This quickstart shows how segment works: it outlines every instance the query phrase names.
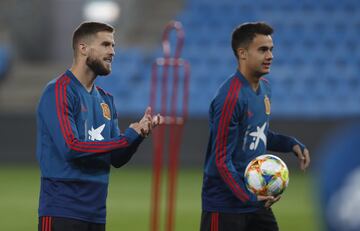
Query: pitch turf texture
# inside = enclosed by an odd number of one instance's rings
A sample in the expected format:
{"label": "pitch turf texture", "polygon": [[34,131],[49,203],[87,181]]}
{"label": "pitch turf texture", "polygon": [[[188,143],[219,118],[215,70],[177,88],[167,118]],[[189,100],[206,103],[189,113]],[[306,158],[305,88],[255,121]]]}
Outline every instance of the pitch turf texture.
{"label": "pitch turf texture", "polygon": [[[112,169],[107,206],[108,211],[107,224],[107,231],[122,231],[126,230],[133,231],[144,231],[149,230],[149,215],[151,175],[151,170],[143,168],[126,167],[121,169]],[[0,204],[1,230],[11,231],[30,230],[37,230],[37,214],[39,183],[39,172],[37,166],[0,166],[0,180],[1,184],[0,193]],[[290,183],[281,200],[273,208],[278,220],[281,230],[285,231],[289,230],[294,231],[301,230],[314,231],[320,229],[319,219],[317,211],[316,200],[311,190],[313,187],[310,174],[294,173],[290,173]],[[202,175],[200,170],[188,169],[182,169],[178,179],[177,207],[176,216],[176,231],[195,231],[199,230],[199,224],[201,209],[200,196]]]}

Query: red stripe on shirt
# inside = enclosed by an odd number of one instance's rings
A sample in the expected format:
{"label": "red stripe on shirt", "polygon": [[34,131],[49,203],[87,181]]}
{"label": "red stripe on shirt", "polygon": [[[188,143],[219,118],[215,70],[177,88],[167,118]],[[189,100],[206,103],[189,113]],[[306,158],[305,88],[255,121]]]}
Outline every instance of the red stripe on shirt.
{"label": "red stripe on shirt", "polygon": [[262,80],[268,84],[269,84],[269,80],[267,78],[263,77],[261,77],[260,80]]}
{"label": "red stripe on shirt", "polygon": [[[68,77],[67,80],[64,90],[64,102],[65,104],[64,109],[65,111],[63,115],[65,115],[65,122],[66,126],[67,124],[67,129],[65,130],[69,131],[68,133],[71,139],[70,142],[72,142],[74,146],[78,146],[75,148],[82,148],[80,147],[87,148],[102,148],[100,149],[108,148],[113,149],[116,144],[116,146],[120,145],[118,144],[126,146],[127,142],[124,137],[118,141],[111,141],[105,142],[107,141],[95,142],[90,142],[92,141],[84,142],[80,142],[76,140],[72,132],[72,131],[69,118],[67,117],[69,114],[67,100],[67,93],[66,86],[70,83],[70,79]],[[97,146],[92,146],[92,145],[96,145]]]}
{"label": "red stripe on shirt", "polygon": [[[98,149],[96,148],[102,149],[106,149],[106,148],[111,150],[118,147],[120,145],[126,146],[127,142],[125,138],[123,138],[118,141],[111,141],[107,142],[103,141],[99,142],[79,142],[74,136],[71,127],[69,118],[67,116],[69,115],[68,108],[67,95],[67,91],[66,86],[70,83],[70,79],[68,77],[64,78],[66,79],[65,85],[63,91],[63,102],[65,103],[62,103],[64,112],[62,115],[66,115],[65,116],[64,120],[67,128],[66,131],[68,131],[68,137],[70,137],[70,143],[74,145],[73,149],[78,149],[78,151],[90,151],[88,150],[81,150],[81,148],[93,148]],[[103,153],[103,150],[99,151]],[[110,150],[106,150],[104,151],[108,151]]]}
{"label": "red stripe on shirt", "polygon": [[[126,140],[127,139],[123,138],[118,141],[111,141],[105,142],[107,141],[93,142],[78,142],[79,144],[83,144],[87,145],[91,144],[98,145],[110,144],[110,145],[114,144],[117,145],[117,144],[126,142]],[[64,91],[64,95],[65,109],[65,115],[68,115],[68,108],[67,96],[67,92],[66,88],[69,83],[70,83],[70,80],[67,76],[67,81],[65,87],[63,91]],[[73,135],[70,123],[70,120],[67,118],[65,118],[66,123],[67,121],[68,129],[69,133],[71,137],[71,139],[74,139],[74,135]]]}
{"label": "red stripe on shirt", "polygon": [[66,142],[67,142],[67,138],[68,138],[64,129],[64,126],[62,126],[63,123],[61,113],[61,105],[59,101],[60,99],[58,98],[62,96],[63,95],[59,93],[59,90],[61,90],[59,86],[60,82],[60,79],[56,81],[55,88],[55,92],[56,108],[57,114],[60,125],[61,131],[63,135]]}
{"label": "red stripe on shirt", "polygon": [[[248,196],[240,187],[236,182],[235,180],[229,171],[225,163],[226,157],[226,152],[227,154],[226,148],[227,146],[225,142],[225,145],[223,146],[224,152],[223,151],[224,154],[220,160],[221,160],[221,162],[225,167],[224,169],[229,179],[232,183],[238,193],[239,198],[243,200],[244,201],[248,200]],[[228,133],[229,132],[228,125],[230,121],[236,104],[238,99],[238,95],[241,88],[241,84],[239,80],[237,79],[236,80],[237,85],[235,85],[235,98],[230,98],[233,99],[233,100],[229,107],[227,111],[231,112],[229,113],[228,113],[225,121],[227,121],[225,127],[224,126],[225,132],[225,137],[224,141],[226,142],[227,141]],[[244,197],[246,198],[241,198]]]}
{"label": "red stripe on shirt", "polygon": [[[224,165],[225,169],[224,167],[225,172],[229,179],[232,183],[235,188],[235,189],[238,194],[239,198],[245,201],[249,199],[248,195],[244,192],[235,180],[229,171],[225,163],[227,151],[226,150],[227,147],[226,142],[223,146],[224,152],[223,150],[224,155],[222,156],[221,163]],[[235,79],[237,84],[235,87],[235,98],[233,98],[233,102],[230,106],[228,115],[225,124],[224,122],[225,136],[224,141],[227,142],[228,133],[229,133],[228,125],[230,122],[234,109],[238,99],[238,95],[241,88],[241,84],[239,80],[237,78]]]}
{"label": "red stripe on shirt", "polygon": [[63,134],[65,140],[69,147],[74,150],[84,152],[92,152],[99,153],[106,152],[112,150],[116,148],[120,148],[128,146],[128,141],[124,138],[117,141],[101,142],[80,142],[74,137],[68,116],[69,115],[68,111],[67,94],[67,87],[71,80],[65,75],[57,80],[55,88],[56,100],[56,105],[58,117],[60,124],[61,130]]}
{"label": "red stripe on shirt", "polygon": [[224,137],[220,151],[222,149],[223,149],[222,154],[219,159],[220,159],[220,164],[223,165],[224,175],[225,178],[227,178],[227,181],[230,185],[235,193],[237,194],[239,198],[245,200],[242,194],[243,192],[234,179],[228,169],[225,163],[227,151],[226,152],[228,131],[228,125],[231,119],[233,112],[235,104],[236,106],[239,90],[240,92],[241,85],[238,79],[234,79],[233,82],[232,94],[229,99],[230,99],[228,105],[225,107],[224,105],[225,111],[223,123],[222,134],[220,137]]}
{"label": "red stripe on shirt", "polygon": [[98,86],[96,86],[97,89],[103,92],[107,95],[112,96],[112,94],[106,91],[105,90]]}
{"label": "red stripe on shirt", "polygon": [[241,88],[241,82],[236,78],[234,78],[231,83],[221,114],[218,130],[218,133],[216,143],[216,160],[217,166],[221,166],[220,168],[218,167],[220,173],[223,178],[230,187],[237,197],[244,202],[248,200],[249,198],[247,194],[241,188],[237,183],[234,178],[231,174],[225,162],[227,153],[226,146],[227,148],[227,141],[229,130],[229,124],[236,104],[238,99],[239,92]]}
{"label": "red stripe on shirt", "polygon": [[217,155],[216,161],[217,163],[221,163],[222,155],[218,155],[223,146],[224,141],[225,140],[220,137],[223,137],[224,130],[222,125],[224,124],[224,119],[228,117],[229,110],[230,108],[229,103],[230,105],[230,101],[229,99],[233,98],[234,88],[235,84],[231,84],[228,91],[227,96],[224,103],[223,108],[221,112],[221,116],[219,121],[218,130],[218,136],[217,141],[216,139],[218,145],[216,147],[216,157]]}
{"label": "red stripe on shirt", "polygon": [[[226,99],[224,103],[223,109],[221,113],[222,113],[220,119],[218,129],[218,134],[216,142],[217,142],[216,149],[216,161],[217,165],[223,167],[223,165],[221,159],[222,159],[220,151],[222,149],[224,140],[219,137],[222,137],[223,136],[223,132],[222,125],[225,117],[227,117],[229,106],[230,100],[233,96],[234,89],[234,85],[235,84],[231,83]],[[228,183],[229,182],[228,176],[227,176],[226,172],[223,171],[223,169],[219,169],[219,172],[227,183],[229,184],[230,187],[233,188],[231,184]]]}

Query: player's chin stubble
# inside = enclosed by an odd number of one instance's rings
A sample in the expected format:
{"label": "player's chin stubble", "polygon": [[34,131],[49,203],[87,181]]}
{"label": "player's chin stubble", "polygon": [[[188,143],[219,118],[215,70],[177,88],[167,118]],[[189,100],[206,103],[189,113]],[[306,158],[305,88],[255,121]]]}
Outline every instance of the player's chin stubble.
{"label": "player's chin stubble", "polygon": [[89,57],[86,59],[86,63],[89,68],[97,75],[104,76],[110,74],[111,70],[110,68],[106,68],[99,59],[96,59]]}

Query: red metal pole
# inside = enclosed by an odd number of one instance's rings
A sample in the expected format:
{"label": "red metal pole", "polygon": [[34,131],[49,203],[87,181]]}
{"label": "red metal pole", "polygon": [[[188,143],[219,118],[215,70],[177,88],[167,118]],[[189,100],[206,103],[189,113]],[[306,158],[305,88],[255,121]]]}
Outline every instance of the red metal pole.
{"label": "red metal pole", "polygon": [[[166,27],[163,34],[162,47],[163,45],[164,58],[158,58],[153,65],[151,88],[151,107],[156,110],[157,97],[156,93],[158,83],[161,83],[161,114],[166,117],[166,124],[169,129],[169,152],[167,196],[166,217],[165,231],[174,231],[174,226],[176,191],[176,187],[178,167],[178,159],[184,122],[187,117],[188,93],[190,64],[180,58],[181,50],[183,46],[184,38],[184,32],[181,23],[172,20]],[[152,191],[150,231],[158,231],[159,229],[161,182],[161,174],[163,166],[163,156],[165,140],[165,126],[162,126],[153,133],[154,141],[153,181]],[[180,114],[178,111],[179,107],[178,103],[179,83],[180,79],[179,74],[179,67],[184,67],[185,73],[183,79],[182,91],[183,98],[180,107]],[[177,41],[173,59],[171,53],[169,38],[169,32],[174,29],[176,30]],[[171,66],[174,70],[171,88],[171,98],[169,103],[168,101],[168,92],[169,88],[168,84],[169,70]],[[163,67],[161,80],[157,79],[158,71],[158,67]],[[167,107],[168,103],[170,104],[170,111],[169,113]]]}
{"label": "red metal pole", "polygon": [[[181,112],[177,112],[177,98],[178,94],[176,89],[178,89],[178,74],[176,70],[175,72],[174,79],[174,83],[172,105],[172,115],[174,123],[170,124],[169,149],[170,154],[169,158],[168,179],[168,193],[167,210],[166,214],[167,216],[165,230],[168,231],[173,231],[175,223],[174,221],[176,204],[176,195],[177,177],[179,161],[179,154],[181,143],[184,125],[187,118],[188,89],[189,81],[189,63],[184,63],[185,72],[183,90],[183,99],[183,103]],[[177,65],[175,65],[175,70],[177,69]]]}
{"label": "red metal pole", "polygon": [[184,32],[180,23],[176,22],[172,22],[171,25],[177,32],[177,41],[176,48],[173,61],[174,63],[174,75],[172,91],[171,106],[171,117],[173,122],[170,126],[169,143],[168,185],[167,211],[166,212],[167,217],[166,222],[165,231],[174,231],[174,223],[176,200],[176,192],[177,178],[179,155],[179,150],[181,142],[181,133],[184,123],[178,123],[177,118],[183,118],[183,112],[179,116],[177,110],[178,106],[177,102],[178,102],[179,68],[181,51],[183,46],[184,38]]}
{"label": "red metal pole", "polygon": [[[153,173],[152,192],[151,207],[150,230],[153,231],[157,231],[159,226],[160,197],[161,189],[160,191],[161,185],[161,177],[163,161],[163,143],[162,145],[164,134],[165,127],[161,126],[156,130],[154,131],[153,136],[153,151],[154,155],[153,162]],[[150,96],[150,105],[154,111],[156,106],[157,78],[157,65],[154,63],[152,67],[152,76]]]}

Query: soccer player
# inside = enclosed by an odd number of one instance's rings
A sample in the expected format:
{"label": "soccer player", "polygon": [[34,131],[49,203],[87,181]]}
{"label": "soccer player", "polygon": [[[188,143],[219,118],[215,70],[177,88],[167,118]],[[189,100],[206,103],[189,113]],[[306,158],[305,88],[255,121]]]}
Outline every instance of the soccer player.
{"label": "soccer player", "polygon": [[46,86],[39,103],[37,111],[37,157],[41,171],[41,183],[39,205],[39,223],[38,230],[43,231],[57,230],[62,231],[100,231],[105,230],[106,213],[106,203],[110,165],[118,168],[127,163],[137,149],[139,145],[155,126],[162,123],[163,119],[160,115],[152,116],[151,108],[147,108],[143,117],[139,122],[132,123],[122,134],[119,129],[117,115],[112,95],[93,84],[97,76],[105,76],[111,72],[111,65],[114,55],[114,30],[112,26],[96,22],[84,22],[76,29],[73,35],[74,60],[71,68]]}
{"label": "soccer player", "polygon": [[271,110],[271,96],[270,83],[262,77],[269,72],[273,57],[273,43],[271,35],[274,30],[265,23],[246,23],[239,26],[232,32],[232,48],[238,62],[237,70],[221,85],[210,105],[209,116],[210,135],[205,160],[202,193],[202,204],[201,231],[261,231],[266,230],[273,231],[278,230],[278,225],[270,207],[274,203],[279,200],[281,196],[257,196],[248,191],[245,186],[243,174],[248,163],[257,156],[265,154],[267,150],[282,152],[294,152],[299,159],[301,169],[306,169],[310,161],[309,152],[304,145],[294,138],[274,133],[269,128],[269,121]]}

